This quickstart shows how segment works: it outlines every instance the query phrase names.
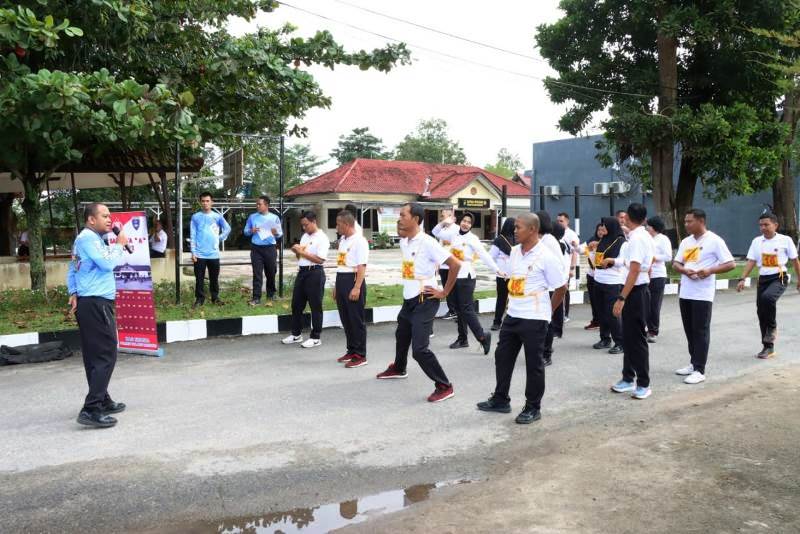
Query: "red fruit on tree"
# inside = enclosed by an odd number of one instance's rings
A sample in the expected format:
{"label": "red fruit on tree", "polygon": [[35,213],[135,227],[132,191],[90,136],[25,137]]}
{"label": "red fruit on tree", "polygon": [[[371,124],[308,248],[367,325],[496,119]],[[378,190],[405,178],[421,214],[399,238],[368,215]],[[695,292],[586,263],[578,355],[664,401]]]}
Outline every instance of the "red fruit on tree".
{"label": "red fruit on tree", "polygon": [[18,45],[15,48],[15,54],[20,58],[24,57],[27,53],[26,49]]}

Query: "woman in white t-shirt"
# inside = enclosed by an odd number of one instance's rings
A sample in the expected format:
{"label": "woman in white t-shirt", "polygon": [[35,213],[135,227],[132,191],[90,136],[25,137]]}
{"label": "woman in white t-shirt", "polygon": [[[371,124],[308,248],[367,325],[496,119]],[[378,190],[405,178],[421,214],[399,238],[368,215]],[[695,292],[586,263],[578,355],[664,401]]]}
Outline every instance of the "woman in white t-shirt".
{"label": "woman in white t-shirt", "polygon": [[655,249],[655,256],[651,267],[649,287],[650,297],[647,321],[647,341],[654,344],[659,333],[660,321],[660,314],[665,286],[668,280],[666,262],[672,260],[672,245],[670,240],[664,233],[665,225],[661,217],[655,216],[647,220],[647,230],[653,238]]}
{"label": "woman in white t-shirt", "polygon": [[620,319],[613,315],[613,307],[625,281],[626,273],[622,258],[622,247],[626,243],[624,234],[621,226],[615,217],[603,217],[602,223],[607,233],[599,242],[596,248],[595,255],[596,270],[594,275],[596,292],[598,299],[598,307],[600,327],[600,341],[593,345],[593,349],[607,349],[612,354],[619,354],[623,352],[622,326]]}

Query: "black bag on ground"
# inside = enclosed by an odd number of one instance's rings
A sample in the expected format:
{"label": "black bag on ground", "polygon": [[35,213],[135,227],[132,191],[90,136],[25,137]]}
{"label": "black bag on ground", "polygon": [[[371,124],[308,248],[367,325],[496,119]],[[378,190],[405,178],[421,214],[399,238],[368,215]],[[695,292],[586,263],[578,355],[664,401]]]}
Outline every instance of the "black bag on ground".
{"label": "black bag on ground", "polygon": [[30,363],[37,363],[63,359],[72,356],[73,353],[63,341],[53,341],[44,343],[25,345],[13,347],[4,345],[0,346],[0,366],[6,365]]}

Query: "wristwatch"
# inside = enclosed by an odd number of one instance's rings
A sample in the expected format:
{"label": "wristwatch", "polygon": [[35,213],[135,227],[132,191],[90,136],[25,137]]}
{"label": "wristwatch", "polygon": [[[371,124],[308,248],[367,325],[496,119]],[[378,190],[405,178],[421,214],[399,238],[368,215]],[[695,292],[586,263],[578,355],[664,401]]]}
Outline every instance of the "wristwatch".
{"label": "wristwatch", "polygon": [[623,303],[626,299],[626,297],[620,294],[616,298],[617,301],[622,301]]}

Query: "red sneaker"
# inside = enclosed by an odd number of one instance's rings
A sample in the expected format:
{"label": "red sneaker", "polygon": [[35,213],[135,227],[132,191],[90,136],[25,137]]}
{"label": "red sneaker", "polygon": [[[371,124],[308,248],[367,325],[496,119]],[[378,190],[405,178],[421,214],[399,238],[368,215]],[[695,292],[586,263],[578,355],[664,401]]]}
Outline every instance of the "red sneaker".
{"label": "red sneaker", "polygon": [[395,369],[394,363],[390,363],[386,370],[376,375],[376,379],[404,379],[408,376],[406,371],[400,372]]}
{"label": "red sneaker", "polygon": [[351,360],[345,364],[345,368],[354,368],[363,366],[368,364],[367,359],[365,356],[354,354]]}
{"label": "red sneaker", "polygon": [[586,330],[594,330],[599,329],[600,325],[597,323],[593,321],[589,322],[584,328]]}
{"label": "red sneaker", "polygon": [[436,388],[432,394],[428,398],[428,402],[440,402],[450,398],[454,396],[454,390],[452,385],[443,385],[437,384]]}
{"label": "red sneaker", "polygon": [[350,361],[355,355],[350,353],[347,353],[337,359],[338,364],[339,363],[345,363]]}

